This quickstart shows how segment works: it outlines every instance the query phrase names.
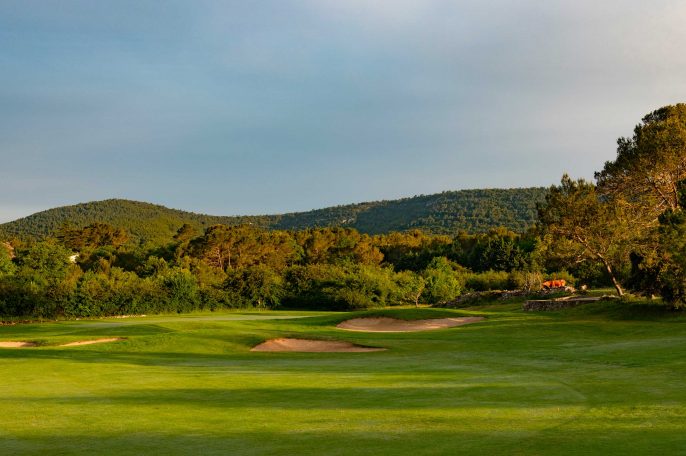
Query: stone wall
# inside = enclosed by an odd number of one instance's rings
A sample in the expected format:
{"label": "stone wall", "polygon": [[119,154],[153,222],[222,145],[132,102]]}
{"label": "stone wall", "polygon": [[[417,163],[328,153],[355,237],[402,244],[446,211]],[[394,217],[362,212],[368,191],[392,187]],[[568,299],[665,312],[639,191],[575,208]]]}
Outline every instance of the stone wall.
{"label": "stone wall", "polygon": [[547,300],[530,300],[525,302],[522,307],[524,311],[552,311],[575,307],[579,305],[600,300],[602,298],[596,297],[574,297],[572,298],[566,298]]}

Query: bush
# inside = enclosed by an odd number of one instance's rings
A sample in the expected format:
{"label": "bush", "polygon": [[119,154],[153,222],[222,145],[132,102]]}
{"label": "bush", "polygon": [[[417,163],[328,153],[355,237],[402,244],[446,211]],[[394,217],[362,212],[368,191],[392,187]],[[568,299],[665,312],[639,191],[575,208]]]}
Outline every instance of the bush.
{"label": "bush", "polygon": [[327,264],[316,264],[301,266],[294,266],[288,269],[285,274],[286,292],[283,300],[284,306],[299,308],[311,308],[337,310],[355,310],[379,307],[391,304],[402,295],[397,276],[392,269],[371,265],[346,263],[337,265]]}
{"label": "bush", "polygon": [[576,280],[574,276],[570,273],[564,270],[559,271],[551,273],[545,275],[545,280],[554,280],[552,279],[561,280],[565,280],[568,286],[573,286],[576,284]]}
{"label": "bush", "polygon": [[179,313],[192,311],[200,308],[201,301],[198,286],[195,279],[188,270],[178,269],[169,269],[161,275],[157,277],[163,289],[166,293],[167,299],[168,310],[175,311]]}
{"label": "bush", "polygon": [[526,292],[531,292],[540,290],[542,287],[542,275],[538,272],[531,272],[513,271],[508,274],[507,283],[507,289],[514,290],[522,290]]}
{"label": "bush", "polygon": [[494,271],[490,270],[485,272],[468,274],[466,278],[466,282],[465,284],[466,288],[475,291],[503,290],[508,288],[509,283],[509,273],[502,271]]}
{"label": "bush", "polygon": [[271,308],[279,305],[282,298],[285,292],[283,278],[273,270],[264,265],[257,265],[231,272],[224,285],[224,289],[237,298],[246,307],[255,306],[259,308]]}
{"label": "bush", "polygon": [[427,303],[437,303],[457,298],[461,293],[463,286],[455,270],[458,266],[444,257],[435,257],[429,264],[423,274],[426,286],[422,295]]}

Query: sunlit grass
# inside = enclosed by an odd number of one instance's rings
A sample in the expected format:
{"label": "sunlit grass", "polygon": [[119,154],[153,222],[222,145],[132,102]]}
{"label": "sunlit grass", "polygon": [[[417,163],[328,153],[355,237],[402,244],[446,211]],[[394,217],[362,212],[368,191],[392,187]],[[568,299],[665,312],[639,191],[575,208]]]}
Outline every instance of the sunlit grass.
{"label": "sunlit grass", "polygon": [[[686,328],[681,317],[666,311],[638,309],[650,318],[632,318],[612,303],[551,314],[531,314],[495,306],[458,311],[431,309],[397,309],[370,313],[406,318],[425,318],[477,314],[487,316],[486,321],[452,329],[410,333],[352,333],[335,329],[335,324],[353,314],[302,313],[309,318],[268,320],[263,317],[299,315],[266,312],[163,316],[119,320],[81,321],[0,327],[0,340],[38,340],[44,347],[0,350],[0,454],[331,454],[335,455],[422,454],[678,454],[686,448],[686,391],[683,386],[686,375]],[[293,336],[335,339],[388,348],[387,352],[320,354],[251,353],[248,349],[267,338]],[[128,338],[122,342],[69,348],[55,346],[68,341],[114,336]]]}

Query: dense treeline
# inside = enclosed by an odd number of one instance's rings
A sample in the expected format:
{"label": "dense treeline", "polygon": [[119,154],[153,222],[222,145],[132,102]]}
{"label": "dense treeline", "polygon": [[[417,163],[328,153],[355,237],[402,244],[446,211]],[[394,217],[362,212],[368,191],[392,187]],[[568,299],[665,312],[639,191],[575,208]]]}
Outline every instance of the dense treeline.
{"label": "dense treeline", "polygon": [[0,225],[0,236],[28,239],[50,236],[67,227],[82,227],[95,223],[106,223],[126,230],[133,240],[140,243],[157,244],[170,242],[179,226],[187,223],[199,231],[216,224],[231,225],[251,225],[263,228],[282,230],[301,230],[310,228],[338,226],[352,228],[367,234],[377,234],[415,229],[438,234],[455,234],[460,230],[475,233],[502,226],[517,232],[524,231],[534,223],[536,216],[536,204],[542,201],[545,195],[545,189],[539,188],[517,189],[466,190],[402,199],[340,206],[299,213],[278,215],[227,217],[191,213],[146,203],[116,199],[62,207],[40,212],[16,221]]}
{"label": "dense treeline", "polygon": [[5,316],[66,317],[189,311],[203,309],[256,307],[263,308],[288,307],[326,309],[359,309],[402,304],[435,303],[455,298],[468,289],[479,290],[531,286],[531,279],[540,286],[540,270],[544,267],[538,241],[534,234],[520,235],[503,228],[475,236],[462,232],[458,236],[430,235],[417,230],[370,236],[349,228],[316,228],[298,231],[266,230],[250,225],[213,225],[200,232],[189,224],[181,225],[171,243],[154,246],[142,246],[131,241],[125,230],[98,222],[80,229],[64,228],[56,237],[25,243],[14,241],[14,248],[0,248],[0,314]]}

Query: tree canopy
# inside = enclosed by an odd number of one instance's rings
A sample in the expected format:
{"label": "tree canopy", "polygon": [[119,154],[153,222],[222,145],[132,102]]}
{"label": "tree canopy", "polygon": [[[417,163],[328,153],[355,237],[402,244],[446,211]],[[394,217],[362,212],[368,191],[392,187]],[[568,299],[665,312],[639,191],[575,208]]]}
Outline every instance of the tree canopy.
{"label": "tree canopy", "polygon": [[636,126],[632,137],[623,137],[618,139],[617,156],[615,160],[606,162],[602,170],[596,173],[596,177],[600,193],[612,197],[618,204],[622,203],[635,209],[635,214],[643,214],[647,221],[656,224],[659,215],[668,209],[675,209],[679,206],[678,183],[686,178],[686,103],[663,107],[645,116],[641,123]]}

